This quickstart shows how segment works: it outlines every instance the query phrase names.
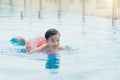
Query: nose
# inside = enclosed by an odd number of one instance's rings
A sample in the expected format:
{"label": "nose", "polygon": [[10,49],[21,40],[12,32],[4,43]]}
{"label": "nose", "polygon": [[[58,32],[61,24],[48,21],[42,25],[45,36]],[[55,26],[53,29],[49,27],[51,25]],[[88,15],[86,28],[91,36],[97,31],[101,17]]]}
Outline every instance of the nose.
{"label": "nose", "polygon": [[58,43],[56,42],[53,44],[56,46],[58,46]]}

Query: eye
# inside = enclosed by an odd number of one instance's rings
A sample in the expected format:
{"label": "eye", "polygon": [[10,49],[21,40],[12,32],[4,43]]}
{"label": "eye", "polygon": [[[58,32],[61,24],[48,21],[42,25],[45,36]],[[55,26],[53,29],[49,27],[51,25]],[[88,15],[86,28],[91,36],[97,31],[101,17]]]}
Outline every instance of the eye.
{"label": "eye", "polygon": [[51,41],[54,42],[56,41],[52,39]]}
{"label": "eye", "polygon": [[59,40],[56,41],[59,42]]}

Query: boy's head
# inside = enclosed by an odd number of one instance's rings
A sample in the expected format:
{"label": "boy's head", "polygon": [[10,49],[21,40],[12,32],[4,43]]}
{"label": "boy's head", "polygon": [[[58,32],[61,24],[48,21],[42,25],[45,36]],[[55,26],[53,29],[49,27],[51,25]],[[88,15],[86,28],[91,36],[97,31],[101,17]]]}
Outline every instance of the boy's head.
{"label": "boy's head", "polygon": [[60,33],[55,29],[50,29],[46,31],[45,36],[47,42],[49,46],[49,47],[53,48],[57,48],[59,46],[60,38]]}

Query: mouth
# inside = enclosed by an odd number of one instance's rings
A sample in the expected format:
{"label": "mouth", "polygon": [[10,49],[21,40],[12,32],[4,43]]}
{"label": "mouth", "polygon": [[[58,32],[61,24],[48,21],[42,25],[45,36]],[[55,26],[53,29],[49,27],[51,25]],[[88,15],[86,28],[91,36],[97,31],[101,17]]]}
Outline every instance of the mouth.
{"label": "mouth", "polygon": [[54,46],[52,47],[56,49],[57,47],[58,46]]}

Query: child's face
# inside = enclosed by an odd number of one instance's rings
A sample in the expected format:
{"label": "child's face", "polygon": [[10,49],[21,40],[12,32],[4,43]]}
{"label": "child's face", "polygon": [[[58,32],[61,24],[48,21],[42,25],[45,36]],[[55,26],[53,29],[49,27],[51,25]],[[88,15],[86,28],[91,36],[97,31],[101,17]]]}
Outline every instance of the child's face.
{"label": "child's face", "polygon": [[47,42],[49,47],[53,49],[55,49],[59,46],[60,40],[60,36],[61,35],[57,34],[55,35],[54,35],[48,38]]}

